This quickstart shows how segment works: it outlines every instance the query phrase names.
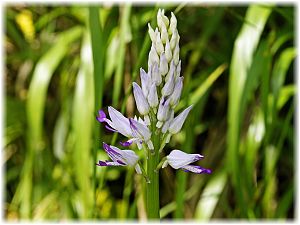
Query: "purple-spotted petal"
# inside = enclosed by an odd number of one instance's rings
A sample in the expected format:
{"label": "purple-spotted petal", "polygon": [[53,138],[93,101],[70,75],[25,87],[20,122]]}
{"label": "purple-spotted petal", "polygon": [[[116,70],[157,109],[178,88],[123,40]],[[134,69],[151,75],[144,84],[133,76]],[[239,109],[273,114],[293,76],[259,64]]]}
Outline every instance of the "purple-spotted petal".
{"label": "purple-spotted petal", "polygon": [[209,169],[206,169],[196,165],[188,165],[181,168],[181,169],[186,172],[191,172],[199,174],[206,173],[206,174],[210,174],[213,172]]}

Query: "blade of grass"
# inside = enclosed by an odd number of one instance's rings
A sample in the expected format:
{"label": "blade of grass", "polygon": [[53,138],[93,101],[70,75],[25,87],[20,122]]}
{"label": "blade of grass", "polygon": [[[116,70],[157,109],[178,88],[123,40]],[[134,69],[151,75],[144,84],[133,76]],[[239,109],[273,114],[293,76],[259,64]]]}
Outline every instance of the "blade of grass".
{"label": "blade of grass", "polygon": [[73,199],[77,200],[79,218],[89,219],[93,213],[92,209],[93,205],[94,194],[91,180],[93,163],[91,163],[92,147],[93,146],[91,138],[93,133],[94,115],[94,92],[93,67],[91,66],[92,58],[92,53],[89,33],[87,30],[84,35],[83,43],[81,49],[81,65],[77,76],[76,83],[73,106],[73,113],[72,124],[74,139],[75,140],[73,152],[73,165],[75,173],[75,181],[79,189],[77,197]]}
{"label": "blade of grass", "polygon": [[[80,27],[75,27],[59,35],[58,39],[54,46],[47,52],[42,57],[37,64],[30,84],[26,106],[26,112],[28,127],[28,141],[27,146],[28,152],[25,159],[24,166],[22,170],[22,178],[16,192],[15,201],[20,202],[20,212],[22,218],[30,218],[31,214],[31,201],[33,189],[32,182],[33,164],[35,159],[34,157],[35,153],[41,149],[43,125],[43,117],[44,113],[47,89],[51,78],[58,65],[68,51],[69,44],[76,40],[80,36],[82,31]],[[26,195],[22,194],[26,191]]]}
{"label": "blade of grass", "polygon": [[[247,216],[246,204],[241,189],[241,181],[239,151],[240,128],[241,126],[240,106],[242,98],[248,71],[252,63],[253,54],[258,44],[262,31],[271,12],[271,8],[262,7],[258,5],[253,5],[248,8],[245,19],[248,23],[244,23],[234,45],[233,53],[230,67],[229,88],[229,95],[228,118],[228,126],[227,142],[228,146],[227,155],[227,167],[230,177],[232,177],[232,183],[237,196],[236,199],[239,206],[240,212],[243,217]],[[248,22],[256,26],[250,26]]]}
{"label": "blade of grass", "polygon": [[[103,40],[103,33],[99,14],[100,12],[99,7],[94,6],[89,8],[89,27],[91,35],[91,43],[93,58],[94,94],[94,110],[98,110],[102,108],[103,91],[104,77],[104,54],[105,50],[104,48],[105,44]],[[100,141],[97,139],[102,135],[101,128],[100,124],[95,121],[94,132],[94,143],[93,158],[94,162],[97,162],[97,152],[100,147]],[[94,166],[93,171],[93,180],[94,194],[96,195],[97,184],[96,180],[96,166]],[[96,198],[94,198],[94,210],[96,210]],[[104,177],[104,172],[100,174]],[[96,214],[96,212],[93,213]]]}
{"label": "blade of grass", "polygon": [[112,104],[117,107],[122,86],[123,78],[124,67],[125,63],[124,63],[126,47],[126,38],[127,34],[130,30],[130,26],[129,22],[131,10],[131,6],[130,4],[126,4],[122,10],[122,14],[120,18],[120,42],[118,56],[117,61],[118,59],[118,63],[114,79],[113,95],[113,99]]}

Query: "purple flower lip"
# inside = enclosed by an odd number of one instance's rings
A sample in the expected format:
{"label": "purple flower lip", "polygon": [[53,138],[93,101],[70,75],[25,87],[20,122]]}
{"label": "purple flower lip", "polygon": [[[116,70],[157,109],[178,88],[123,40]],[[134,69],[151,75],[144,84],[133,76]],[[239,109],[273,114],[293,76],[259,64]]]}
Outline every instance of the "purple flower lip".
{"label": "purple flower lip", "polygon": [[126,147],[130,146],[132,143],[132,141],[128,141],[122,142],[121,141],[119,142],[122,146]]}
{"label": "purple flower lip", "polygon": [[104,119],[106,118],[106,114],[105,113],[102,109],[98,111],[98,114],[96,118],[100,123],[105,122],[105,120]]}
{"label": "purple flower lip", "polygon": [[99,161],[96,165],[99,166],[107,166],[107,163],[103,161]]}

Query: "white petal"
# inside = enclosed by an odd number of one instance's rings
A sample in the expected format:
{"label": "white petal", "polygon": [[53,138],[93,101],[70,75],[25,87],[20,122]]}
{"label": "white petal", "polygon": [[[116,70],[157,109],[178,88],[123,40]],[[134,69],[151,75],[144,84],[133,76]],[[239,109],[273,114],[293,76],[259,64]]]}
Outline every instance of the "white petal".
{"label": "white petal", "polygon": [[170,129],[168,129],[171,134],[175,134],[179,132],[180,131],[182,127],[184,122],[185,122],[187,116],[192,108],[192,105],[191,105],[182,112],[176,117],[173,120],[169,128]]}
{"label": "white petal", "polygon": [[148,141],[151,137],[151,133],[148,127],[145,125],[133,119],[129,119],[130,121],[130,126],[134,135],[137,137],[138,137],[143,140]]}
{"label": "white petal", "polygon": [[108,108],[109,115],[111,119],[112,123],[110,123],[107,121],[106,121],[111,127],[115,129],[123,135],[127,137],[132,137],[132,134],[130,126],[129,120],[125,117],[118,111],[112,107],[110,105]]}
{"label": "white petal", "polygon": [[170,166],[171,166],[175,169],[178,169],[189,164],[199,160],[202,158],[203,158],[203,156],[199,154],[188,154],[182,151],[178,150],[173,150],[167,157],[168,162]]}
{"label": "white petal", "polygon": [[135,166],[139,158],[134,151],[130,150],[122,150],[122,154],[124,159],[127,163],[127,164],[131,166]]}

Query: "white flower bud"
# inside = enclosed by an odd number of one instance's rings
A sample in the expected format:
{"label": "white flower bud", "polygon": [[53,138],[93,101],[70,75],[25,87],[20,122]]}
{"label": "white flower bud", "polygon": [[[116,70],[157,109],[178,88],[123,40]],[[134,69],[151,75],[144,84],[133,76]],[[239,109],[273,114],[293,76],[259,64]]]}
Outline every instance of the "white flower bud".
{"label": "white flower bud", "polygon": [[161,38],[160,39],[160,34],[158,31],[156,34],[156,40],[155,44],[156,50],[159,56],[160,54],[161,56],[161,54],[164,50],[163,44]]}
{"label": "white flower bud", "polygon": [[162,79],[161,75],[159,71],[158,64],[156,63],[154,63],[151,68],[152,81],[155,82],[156,86],[159,86],[161,84],[162,80]]}
{"label": "white flower bud", "polygon": [[177,65],[179,61],[179,51],[180,51],[179,47],[179,43],[177,43],[177,44],[174,51],[173,58],[175,65]]}
{"label": "white flower bud", "polygon": [[133,83],[133,92],[137,108],[140,113],[140,114],[144,115],[148,114],[148,113],[150,109],[149,105],[144,95],[142,90],[138,84],[134,82]]}
{"label": "white flower bud", "polygon": [[176,45],[179,40],[179,37],[177,29],[176,28],[173,32],[172,30],[172,36],[170,42],[170,46],[172,50],[174,50]]}
{"label": "white flower bud", "polygon": [[153,108],[157,107],[158,103],[159,103],[158,101],[158,97],[156,88],[156,84],[154,83],[153,83],[149,91],[148,100],[149,105]]}
{"label": "white flower bud", "polygon": [[169,40],[167,39],[165,47],[165,53],[167,61],[170,62],[172,58],[172,49],[171,51]]}
{"label": "white flower bud", "polygon": [[167,43],[166,42],[169,38],[166,26],[165,25],[164,23],[161,30],[161,39],[163,44]]}
{"label": "white flower bud", "polygon": [[169,75],[163,88],[162,89],[161,94],[162,92],[162,96],[168,96],[173,93],[175,83],[174,78],[174,68],[172,71],[170,68],[171,75]]}
{"label": "white flower bud", "polygon": [[175,75],[174,74],[176,67],[174,63],[174,61],[173,59],[170,63],[170,68],[165,78],[165,82],[167,82],[170,78],[170,77],[174,75],[175,78]]}
{"label": "white flower bud", "polygon": [[170,100],[163,97],[162,97],[160,101],[160,102],[157,114],[157,119],[160,121],[166,121],[168,119],[169,111],[169,102]]}
{"label": "white flower bud", "polygon": [[175,85],[174,90],[170,97],[170,104],[172,108],[175,108],[179,101],[181,94],[183,86],[183,77],[178,77],[180,78],[177,78]]}
{"label": "white flower bud", "polygon": [[166,133],[167,132],[169,127],[171,123],[174,118],[174,110],[170,110],[169,117],[169,118],[164,124],[162,128],[162,133]]}
{"label": "white flower bud", "polygon": [[149,22],[148,25],[148,32],[151,40],[153,44],[154,43],[156,42],[156,37],[155,33],[150,24]]}
{"label": "white flower bud", "polygon": [[181,60],[179,60],[179,62],[176,68],[176,77],[179,78],[180,77],[181,69]]}
{"label": "white flower bud", "polygon": [[163,22],[165,26],[165,27],[169,27],[169,21],[168,17],[163,14],[162,17]]}
{"label": "white flower bud", "polygon": [[158,64],[160,61],[157,53],[153,44],[153,42],[149,53],[148,64],[148,68],[151,68],[151,64],[152,65],[156,63]]}
{"label": "white flower bud", "polygon": [[157,15],[157,24],[160,30],[162,26],[163,22],[164,24],[162,16],[162,11],[163,10],[159,9]]}
{"label": "white flower bud", "polygon": [[177,30],[177,20],[173,12],[171,12],[171,17],[170,22],[169,33],[172,33],[176,28]]}
{"label": "white flower bud", "polygon": [[167,74],[168,70],[168,62],[164,53],[162,53],[160,59],[159,70],[160,74],[164,76],[165,75]]}
{"label": "white flower bud", "polygon": [[192,105],[191,105],[182,112],[176,117],[175,117],[171,123],[169,128],[168,130],[171,134],[175,134],[179,132],[180,131],[182,127],[184,122],[185,122],[187,116],[192,108]]}
{"label": "white flower bud", "polygon": [[149,90],[151,86],[151,78],[149,74],[144,71],[144,69],[140,68],[140,75],[142,90],[145,97],[147,97],[149,92]]}

